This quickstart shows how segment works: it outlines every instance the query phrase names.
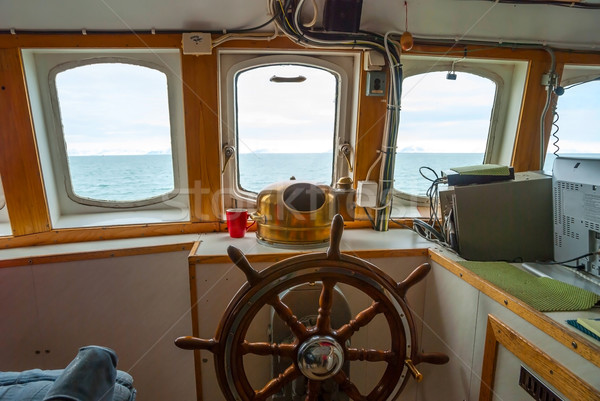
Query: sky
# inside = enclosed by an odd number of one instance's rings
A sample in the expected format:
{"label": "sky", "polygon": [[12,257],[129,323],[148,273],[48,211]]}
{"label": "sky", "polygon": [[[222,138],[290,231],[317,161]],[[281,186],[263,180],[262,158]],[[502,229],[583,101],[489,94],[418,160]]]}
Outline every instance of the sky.
{"label": "sky", "polygon": [[166,74],[151,68],[120,63],[87,65],[60,72],[56,77],[57,89],[68,155],[105,155],[167,153],[171,153],[171,143]]}
{"label": "sky", "polygon": [[[84,65],[58,74],[57,83],[61,114],[69,155],[100,155],[170,153],[171,146],[166,76],[161,72],[149,68],[124,64]],[[311,153],[332,152],[335,106],[335,80],[333,74],[314,68],[292,66],[254,68],[241,74],[238,81],[238,102],[240,141],[239,152],[244,153]],[[397,149],[402,152],[484,153],[495,89],[491,80],[458,71],[456,81],[446,79],[446,72],[433,72],[404,79],[401,118]],[[570,88],[559,100],[560,153],[600,152],[600,81]],[[286,77],[306,76],[303,83],[274,83],[269,80],[274,75]]]}

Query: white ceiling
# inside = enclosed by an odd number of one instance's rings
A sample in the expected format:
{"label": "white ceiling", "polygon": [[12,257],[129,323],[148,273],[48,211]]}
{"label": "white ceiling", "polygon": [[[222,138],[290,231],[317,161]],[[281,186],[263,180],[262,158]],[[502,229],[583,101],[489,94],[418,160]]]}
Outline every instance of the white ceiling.
{"label": "white ceiling", "polygon": [[[170,30],[183,31],[203,31],[242,28],[259,25],[268,19],[266,0],[25,0],[0,0],[0,31],[6,32],[13,29],[17,32],[30,30],[55,31],[87,30],[130,31]],[[565,48],[600,50],[600,9],[586,9],[547,5],[517,5],[494,2],[490,0],[408,0],[408,28],[416,38],[437,38],[544,44]],[[405,27],[405,9],[403,0],[364,0],[361,24],[362,29],[382,33],[390,30],[403,31]],[[304,12],[309,20],[312,16],[311,2],[307,0]],[[324,0],[317,0],[321,10]]]}

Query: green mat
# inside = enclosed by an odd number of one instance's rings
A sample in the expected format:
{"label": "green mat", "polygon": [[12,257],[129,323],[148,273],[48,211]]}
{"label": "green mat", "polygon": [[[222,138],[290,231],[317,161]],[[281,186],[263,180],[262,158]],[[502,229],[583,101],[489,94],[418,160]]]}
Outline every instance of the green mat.
{"label": "green mat", "polygon": [[482,262],[464,261],[461,265],[488,281],[531,306],[541,312],[587,310],[594,306],[600,299],[600,295],[587,291],[566,283],[548,278],[534,276],[519,269],[505,262]]}

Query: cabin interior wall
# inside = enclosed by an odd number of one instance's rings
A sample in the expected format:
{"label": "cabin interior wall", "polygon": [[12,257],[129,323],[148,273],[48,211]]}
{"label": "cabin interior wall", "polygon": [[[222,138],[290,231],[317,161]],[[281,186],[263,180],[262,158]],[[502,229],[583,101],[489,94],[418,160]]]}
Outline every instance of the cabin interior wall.
{"label": "cabin interior wall", "polygon": [[187,251],[176,252],[24,266],[0,269],[0,280],[2,287],[0,294],[0,314],[3,322],[12,322],[10,328],[5,323],[0,341],[0,370],[9,371],[39,368],[46,369],[64,368],[76,354],[79,347],[92,344],[107,346],[115,350],[119,358],[118,368],[132,374],[140,400],[195,400],[193,353],[178,349],[173,343],[174,339],[191,332],[191,323]]}

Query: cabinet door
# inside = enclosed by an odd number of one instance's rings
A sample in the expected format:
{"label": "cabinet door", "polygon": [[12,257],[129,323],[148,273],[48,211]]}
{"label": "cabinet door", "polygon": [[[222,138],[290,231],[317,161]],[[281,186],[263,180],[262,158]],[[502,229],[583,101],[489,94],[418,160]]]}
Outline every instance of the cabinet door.
{"label": "cabinet door", "polygon": [[115,350],[118,356],[118,368],[128,372],[133,376],[135,386],[141,398],[160,400],[190,400],[195,399],[193,353],[178,349],[172,342],[179,336],[191,334],[191,325],[187,251],[172,253],[164,253],[78,261],[35,266],[34,271],[40,314],[40,327],[49,351],[45,356],[48,361],[49,368],[64,368],[75,356],[80,347],[92,344],[106,346]]}
{"label": "cabinet door", "polygon": [[44,348],[42,344],[38,316],[39,312],[37,307],[35,286],[33,276],[32,266],[21,266],[23,267],[4,268],[0,269],[0,371],[18,371],[44,367]]}
{"label": "cabinet door", "polygon": [[424,377],[418,388],[418,400],[422,401],[442,399],[449,401],[458,401],[469,400],[469,388],[473,363],[473,352],[477,314],[479,291],[463,281],[435,262],[430,262],[433,267],[426,280],[425,306],[423,319],[422,350],[426,352],[435,351],[446,353],[450,358],[449,363],[442,365],[433,365],[423,364],[418,366]]}

